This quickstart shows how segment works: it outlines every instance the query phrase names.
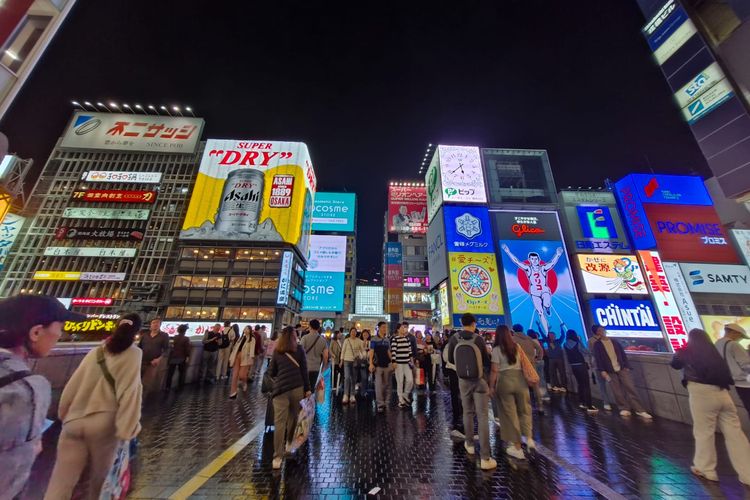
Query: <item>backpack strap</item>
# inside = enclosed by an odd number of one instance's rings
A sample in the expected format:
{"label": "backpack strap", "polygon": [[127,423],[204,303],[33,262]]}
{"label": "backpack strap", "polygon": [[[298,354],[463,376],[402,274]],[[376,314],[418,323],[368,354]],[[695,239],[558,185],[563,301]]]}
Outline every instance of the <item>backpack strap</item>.
{"label": "backpack strap", "polygon": [[286,355],[294,365],[296,365],[297,368],[300,368],[300,364],[297,361],[291,354],[287,352]]}
{"label": "backpack strap", "polygon": [[305,349],[305,354],[307,354],[313,349],[320,339],[320,334],[317,334],[316,340],[313,343],[306,351]]}
{"label": "backpack strap", "polygon": [[0,378],[0,388],[4,387],[12,383],[25,378],[33,374],[30,370],[22,370],[18,371],[12,372]]}
{"label": "backpack strap", "polygon": [[100,368],[105,379],[109,384],[116,396],[115,380],[108,368],[105,361],[104,350],[102,346],[98,346],[96,353],[96,361]]}

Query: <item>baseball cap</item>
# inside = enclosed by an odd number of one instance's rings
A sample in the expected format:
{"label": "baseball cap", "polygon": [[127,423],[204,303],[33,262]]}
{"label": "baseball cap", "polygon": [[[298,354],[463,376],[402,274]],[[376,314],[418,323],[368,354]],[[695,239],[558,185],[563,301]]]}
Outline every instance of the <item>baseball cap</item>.
{"label": "baseball cap", "polygon": [[13,332],[25,332],[37,325],[46,325],[56,321],[82,321],[86,319],[86,315],[69,311],[54,296],[22,294],[0,300],[0,330],[7,330]]}
{"label": "baseball cap", "polygon": [[746,338],[750,338],[747,333],[743,327],[736,323],[730,323],[725,325],[724,326],[725,330],[730,330],[740,334],[741,335]]}

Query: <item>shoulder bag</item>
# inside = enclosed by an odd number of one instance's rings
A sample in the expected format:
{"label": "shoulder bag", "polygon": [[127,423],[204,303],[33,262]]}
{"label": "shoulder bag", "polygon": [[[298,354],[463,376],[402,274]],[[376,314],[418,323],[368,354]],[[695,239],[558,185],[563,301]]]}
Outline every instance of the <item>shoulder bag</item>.
{"label": "shoulder bag", "polygon": [[517,355],[519,359],[524,377],[526,380],[528,385],[532,386],[536,386],[540,381],[539,376],[535,368],[528,358],[523,350],[519,346],[517,349]]}

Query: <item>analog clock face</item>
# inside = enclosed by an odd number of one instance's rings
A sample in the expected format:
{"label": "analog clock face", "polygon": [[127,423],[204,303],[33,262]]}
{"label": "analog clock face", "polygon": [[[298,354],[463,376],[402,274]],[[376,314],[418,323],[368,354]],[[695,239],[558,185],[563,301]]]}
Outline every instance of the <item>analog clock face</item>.
{"label": "analog clock face", "polygon": [[473,184],[477,176],[481,174],[481,168],[478,156],[473,151],[460,149],[458,150],[449,152],[442,160],[442,171],[447,185],[454,184],[458,186],[463,186]]}

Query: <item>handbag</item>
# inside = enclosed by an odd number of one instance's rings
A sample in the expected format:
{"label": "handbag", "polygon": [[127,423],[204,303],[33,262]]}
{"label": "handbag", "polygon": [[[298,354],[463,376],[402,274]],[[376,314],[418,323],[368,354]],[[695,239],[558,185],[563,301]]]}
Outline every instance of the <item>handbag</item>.
{"label": "handbag", "polygon": [[518,346],[517,351],[520,361],[522,371],[528,385],[533,386],[537,385],[540,381],[539,376],[535,368],[528,358],[523,350]]}

